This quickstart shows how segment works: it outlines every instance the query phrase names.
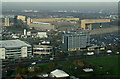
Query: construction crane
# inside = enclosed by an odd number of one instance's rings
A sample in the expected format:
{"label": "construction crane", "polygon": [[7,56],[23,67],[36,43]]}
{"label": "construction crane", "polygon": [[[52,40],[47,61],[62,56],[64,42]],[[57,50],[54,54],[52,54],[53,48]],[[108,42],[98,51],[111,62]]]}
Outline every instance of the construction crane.
{"label": "construction crane", "polygon": [[89,30],[93,29],[92,28],[92,24],[95,23],[101,23],[99,24],[104,23],[110,22],[110,19],[84,19],[82,20],[81,21],[81,29],[86,30],[86,24]]}

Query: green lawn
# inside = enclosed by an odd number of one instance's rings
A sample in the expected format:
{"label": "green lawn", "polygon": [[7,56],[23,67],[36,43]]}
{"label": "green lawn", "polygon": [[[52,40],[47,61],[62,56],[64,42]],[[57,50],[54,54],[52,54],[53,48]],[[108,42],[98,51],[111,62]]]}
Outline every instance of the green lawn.
{"label": "green lawn", "polygon": [[[77,60],[70,60],[66,61],[54,62],[43,64],[38,64],[33,67],[37,68],[37,70],[33,73],[32,74],[32,75],[39,74],[43,73],[50,72],[56,69],[60,69],[66,72],[70,75],[72,75],[78,77],[94,77],[92,76],[97,77],[118,77],[120,74],[119,64],[119,60],[118,56],[106,56],[108,57],[103,57],[89,58]],[[95,72],[87,73],[86,73],[83,71],[84,70],[82,69],[86,67],[92,67],[94,71]],[[81,66],[77,64],[75,64],[75,61],[82,62],[86,63],[83,65],[85,66]],[[31,75],[31,73],[27,73],[30,75]],[[100,67],[103,67],[101,70]],[[106,73],[109,72],[108,74]]]}
{"label": "green lawn", "polygon": [[[119,72],[120,68],[119,70],[120,65],[119,62],[120,64],[119,60],[119,56],[108,56],[110,57],[106,57],[92,58],[88,58],[84,60],[87,62],[93,64],[97,66],[102,66],[103,68],[104,69],[98,71],[102,71],[98,73],[102,73],[103,71],[103,73],[109,71],[107,72],[111,72],[110,73],[108,76],[114,76],[112,77],[120,75],[120,70]],[[103,76],[107,76],[107,75],[104,74]]]}

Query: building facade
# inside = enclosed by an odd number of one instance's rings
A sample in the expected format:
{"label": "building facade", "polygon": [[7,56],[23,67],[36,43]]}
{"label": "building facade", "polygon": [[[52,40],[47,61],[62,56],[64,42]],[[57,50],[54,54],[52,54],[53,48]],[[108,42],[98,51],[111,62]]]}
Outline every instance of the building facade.
{"label": "building facade", "polygon": [[33,50],[33,54],[36,55],[48,55],[52,54],[52,46],[44,45],[34,45]]}
{"label": "building facade", "polygon": [[1,41],[0,42],[0,59],[13,58],[27,57],[32,55],[32,50],[31,45],[28,44],[23,41],[19,40],[3,40]]}
{"label": "building facade", "polygon": [[62,45],[62,49],[65,51],[73,51],[80,50],[82,48],[86,48],[90,43],[90,38],[89,31],[82,31],[80,32],[71,32],[67,33],[64,35],[63,36]]}

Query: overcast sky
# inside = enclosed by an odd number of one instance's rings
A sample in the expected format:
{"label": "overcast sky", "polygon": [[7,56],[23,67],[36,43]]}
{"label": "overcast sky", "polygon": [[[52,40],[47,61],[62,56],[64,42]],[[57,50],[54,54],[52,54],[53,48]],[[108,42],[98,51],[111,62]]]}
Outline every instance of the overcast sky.
{"label": "overcast sky", "polygon": [[27,9],[38,10],[43,10],[41,9],[46,10],[92,10],[90,11],[95,10],[102,10],[100,9],[107,10],[117,10],[118,8],[118,3],[116,2],[50,2],[52,3],[48,2],[3,2],[2,4],[2,8],[5,9],[10,9],[8,10],[13,9],[21,9],[19,10],[23,9],[21,10],[25,9],[23,10]]}
{"label": "overcast sky", "polygon": [[119,2],[120,0],[0,0],[3,2]]}

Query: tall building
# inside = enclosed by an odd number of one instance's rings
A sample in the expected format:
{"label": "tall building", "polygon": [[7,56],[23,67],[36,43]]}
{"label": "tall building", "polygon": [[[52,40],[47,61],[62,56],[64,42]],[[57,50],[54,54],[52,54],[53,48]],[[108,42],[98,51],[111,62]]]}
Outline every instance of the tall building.
{"label": "tall building", "polygon": [[5,18],[5,25],[3,26],[10,26],[9,18]]}
{"label": "tall building", "polygon": [[80,50],[82,48],[86,48],[90,43],[90,38],[89,31],[83,31],[79,32],[73,31],[75,32],[70,32],[65,34],[64,36],[63,34],[62,48],[64,51],[73,51]]}
{"label": "tall building", "polygon": [[1,40],[0,43],[0,59],[13,58],[26,57],[33,55],[32,54],[32,49],[31,45],[28,44],[23,41],[19,40]]}

